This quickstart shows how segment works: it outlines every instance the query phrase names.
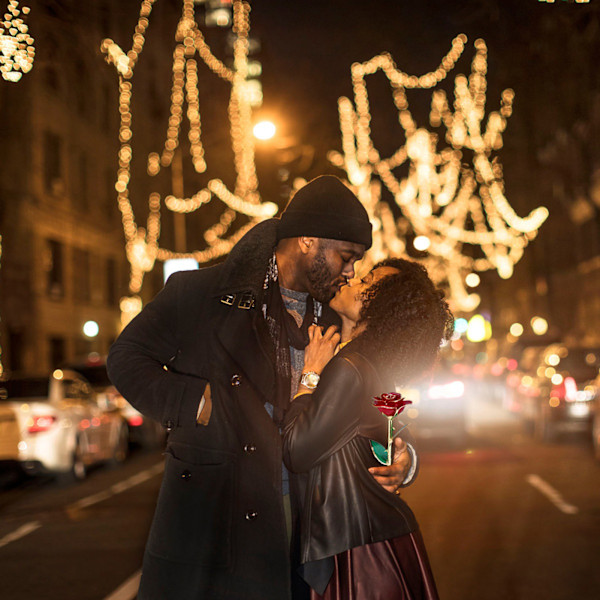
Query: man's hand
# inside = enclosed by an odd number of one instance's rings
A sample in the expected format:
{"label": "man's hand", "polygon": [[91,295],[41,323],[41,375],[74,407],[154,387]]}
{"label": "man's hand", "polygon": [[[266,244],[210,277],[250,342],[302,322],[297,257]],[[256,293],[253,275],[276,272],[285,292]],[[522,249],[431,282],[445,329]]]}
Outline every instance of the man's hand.
{"label": "man's hand", "polygon": [[411,459],[405,442],[397,436],[394,440],[394,459],[392,465],[369,468],[369,472],[373,475],[376,481],[387,491],[391,493],[399,493],[400,488],[406,477],[411,466]]}

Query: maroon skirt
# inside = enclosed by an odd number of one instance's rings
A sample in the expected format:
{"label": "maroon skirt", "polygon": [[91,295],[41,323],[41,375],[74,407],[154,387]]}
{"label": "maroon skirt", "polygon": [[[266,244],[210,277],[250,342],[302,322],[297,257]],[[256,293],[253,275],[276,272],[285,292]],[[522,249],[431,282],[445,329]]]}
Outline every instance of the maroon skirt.
{"label": "maroon skirt", "polygon": [[438,594],[421,534],[417,531],[412,533],[392,539],[353,548],[335,556],[335,564],[334,573],[322,597],[311,589],[311,600],[439,600]]}

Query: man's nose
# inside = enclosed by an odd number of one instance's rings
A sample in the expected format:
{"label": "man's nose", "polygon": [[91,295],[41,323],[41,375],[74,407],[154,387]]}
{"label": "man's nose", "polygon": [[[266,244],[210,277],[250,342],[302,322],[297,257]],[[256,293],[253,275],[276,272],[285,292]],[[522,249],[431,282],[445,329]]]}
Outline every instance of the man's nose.
{"label": "man's nose", "polygon": [[347,281],[354,278],[355,274],[354,267],[353,265],[349,265],[342,271],[342,275]]}

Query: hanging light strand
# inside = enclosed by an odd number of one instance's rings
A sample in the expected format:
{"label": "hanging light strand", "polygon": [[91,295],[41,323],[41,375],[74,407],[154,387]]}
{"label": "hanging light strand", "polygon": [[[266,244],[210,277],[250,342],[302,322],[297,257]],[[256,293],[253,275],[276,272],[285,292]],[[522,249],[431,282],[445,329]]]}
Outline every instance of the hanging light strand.
{"label": "hanging light strand", "polygon": [[[538,207],[525,217],[518,217],[505,196],[501,163],[490,155],[503,146],[503,135],[512,110],[514,91],[507,88],[502,94],[499,110],[490,112],[485,123],[487,83],[487,47],[483,39],[475,40],[470,76],[456,75],[454,82],[454,100],[451,108],[443,89],[432,90],[429,124],[433,127],[445,127],[447,146],[438,149],[439,136],[420,126],[411,114],[406,89],[431,89],[447,77],[466,47],[467,37],[461,34],[453,40],[451,48],[436,70],[421,76],[410,75],[398,69],[390,55],[385,53],[363,63],[353,63],[351,70],[354,99],[340,98],[339,106],[342,152],[329,152],[331,163],[342,168],[369,212],[374,228],[374,242],[366,261],[374,262],[386,254],[404,254],[399,228],[390,216],[391,211],[381,197],[381,187],[373,184],[375,175],[392,195],[413,232],[427,243],[424,260],[433,277],[449,286],[451,299],[456,310],[471,311],[477,306],[480,296],[466,291],[465,276],[471,272],[495,269],[502,278],[509,278],[528,243],[548,216],[546,207]],[[382,70],[389,80],[392,96],[404,135],[404,142],[389,158],[381,158],[372,140],[370,127],[371,115],[365,76]],[[473,259],[471,251],[465,252],[464,244],[478,247],[483,255]],[[465,165],[464,149],[473,153],[472,166]],[[408,166],[408,173],[401,178],[394,170],[403,165]]]}

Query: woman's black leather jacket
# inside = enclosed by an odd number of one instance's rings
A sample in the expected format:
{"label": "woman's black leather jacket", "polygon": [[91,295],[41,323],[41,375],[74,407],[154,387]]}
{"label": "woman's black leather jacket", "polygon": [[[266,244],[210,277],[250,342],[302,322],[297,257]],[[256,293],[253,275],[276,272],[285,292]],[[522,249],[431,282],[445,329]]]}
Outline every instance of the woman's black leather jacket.
{"label": "woman's black leather jacket", "polygon": [[317,389],[311,394],[303,394],[295,399],[286,417],[284,433],[284,461],[290,470],[296,472],[308,472],[307,486],[301,502],[301,564],[337,554],[351,548],[407,534],[418,528],[414,515],[408,506],[398,495],[388,492],[379,485],[368,471],[368,467],[379,466],[371,451],[369,440],[373,439],[386,446],[387,420],[372,404],[373,397],[395,389],[389,385],[385,387],[375,369],[365,356],[352,349],[352,342],[337,354],[324,369]]}

